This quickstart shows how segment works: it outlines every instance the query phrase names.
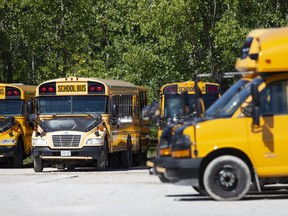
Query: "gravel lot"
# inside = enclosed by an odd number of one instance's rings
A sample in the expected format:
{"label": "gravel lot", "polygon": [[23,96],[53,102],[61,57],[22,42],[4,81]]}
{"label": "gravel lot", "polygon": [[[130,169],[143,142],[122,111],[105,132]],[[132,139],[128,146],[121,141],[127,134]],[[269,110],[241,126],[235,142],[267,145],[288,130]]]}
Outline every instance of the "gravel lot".
{"label": "gravel lot", "polygon": [[265,215],[277,216],[280,215],[288,215],[286,208],[288,203],[288,194],[284,193],[257,195],[249,195],[244,200],[235,202],[219,202],[212,200],[208,197],[200,196],[192,188],[161,183],[157,177],[149,175],[147,168],[134,168],[130,170],[109,170],[104,172],[100,172],[92,169],[77,169],[74,171],[51,169],[45,168],[43,173],[35,173],[31,167],[20,169],[0,169],[0,185],[1,189],[0,198],[0,203],[1,215],[30,215],[110,215],[134,215],[197,215],[210,216]]}

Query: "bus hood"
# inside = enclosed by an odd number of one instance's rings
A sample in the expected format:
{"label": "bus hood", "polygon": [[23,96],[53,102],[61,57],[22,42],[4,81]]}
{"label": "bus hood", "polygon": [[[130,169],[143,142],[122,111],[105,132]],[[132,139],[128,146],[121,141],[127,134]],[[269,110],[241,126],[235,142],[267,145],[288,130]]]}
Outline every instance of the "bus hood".
{"label": "bus hood", "polygon": [[16,123],[15,118],[13,117],[6,117],[4,118],[0,118],[0,133],[2,133],[7,130],[14,126]]}
{"label": "bus hood", "polygon": [[42,120],[39,122],[39,126],[46,132],[65,131],[75,131],[86,132],[91,130],[104,121],[102,119],[98,120],[92,117],[83,117],[76,116],[78,117],[59,117],[51,119],[46,119]]}
{"label": "bus hood", "polygon": [[212,117],[208,117],[204,116],[205,117],[194,118],[193,120],[183,123],[184,124],[176,129],[174,139],[176,139],[183,134],[183,132],[186,128],[191,126],[195,126],[199,123],[203,122],[214,119]]}

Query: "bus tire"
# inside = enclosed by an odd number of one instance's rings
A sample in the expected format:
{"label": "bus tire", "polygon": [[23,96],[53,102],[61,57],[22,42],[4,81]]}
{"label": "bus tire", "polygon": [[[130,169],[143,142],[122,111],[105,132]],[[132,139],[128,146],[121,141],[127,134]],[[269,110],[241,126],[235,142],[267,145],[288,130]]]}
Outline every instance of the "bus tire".
{"label": "bus tire", "polygon": [[43,170],[43,163],[42,159],[38,157],[34,157],[33,159],[33,163],[34,171],[37,172],[42,172]]}
{"label": "bus tire", "polygon": [[121,167],[125,169],[129,169],[132,163],[132,145],[131,138],[132,137],[128,136],[127,141],[127,150],[123,151],[120,152],[121,166]]}
{"label": "bus tire", "polygon": [[105,138],[103,146],[103,152],[102,157],[97,160],[97,169],[101,171],[105,171],[106,169],[108,157],[108,153],[107,142]]}
{"label": "bus tire", "polygon": [[23,149],[23,142],[21,138],[18,141],[14,154],[14,156],[12,160],[12,166],[15,168],[21,168],[23,165],[24,152]]}
{"label": "bus tire", "polygon": [[163,183],[171,183],[171,181],[167,178],[165,176],[162,172],[158,177],[159,177],[159,180]]}
{"label": "bus tire", "polygon": [[207,192],[203,187],[197,186],[192,186],[193,189],[201,195],[204,196],[208,196]]}
{"label": "bus tire", "polygon": [[209,163],[204,172],[203,181],[204,187],[207,192],[213,199],[221,201],[225,201],[240,200],[246,195],[249,190],[251,183],[251,176],[250,171],[247,165],[244,161],[237,157],[228,155],[224,155],[216,158]]}
{"label": "bus tire", "polygon": [[110,153],[109,164],[112,169],[119,169],[120,167],[120,161],[119,152],[113,152],[115,153]]}

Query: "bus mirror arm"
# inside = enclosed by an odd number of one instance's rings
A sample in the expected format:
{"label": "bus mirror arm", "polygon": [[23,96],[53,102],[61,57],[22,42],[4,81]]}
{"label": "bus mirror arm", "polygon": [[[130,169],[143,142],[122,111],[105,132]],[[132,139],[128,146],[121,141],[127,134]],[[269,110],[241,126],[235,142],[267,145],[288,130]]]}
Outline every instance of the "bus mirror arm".
{"label": "bus mirror arm", "polygon": [[253,125],[255,125],[259,126],[260,124],[260,97],[258,89],[258,86],[253,84],[251,86],[252,103],[252,113]]}
{"label": "bus mirror arm", "polygon": [[252,117],[252,111],[253,107],[252,109],[252,103],[249,103],[249,104],[245,106],[241,106],[241,110],[245,117]]}

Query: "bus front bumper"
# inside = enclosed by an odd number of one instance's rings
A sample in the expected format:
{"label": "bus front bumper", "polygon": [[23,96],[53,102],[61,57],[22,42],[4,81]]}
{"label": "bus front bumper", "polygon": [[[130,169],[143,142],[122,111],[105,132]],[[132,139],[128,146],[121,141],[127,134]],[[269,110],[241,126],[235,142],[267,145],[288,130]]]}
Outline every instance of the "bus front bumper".
{"label": "bus front bumper", "polygon": [[170,158],[166,158],[162,165],[166,178],[168,178],[173,183],[178,185],[182,185],[199,186],[199,181],[200,165],[202,161],[202,159],[195,159],[189,158],[177,159],[169,157]]}
{"label": "bus front bumper", "polygon": [[13,157],[14,157],[14,153],[16,149],[16,146],[0,146],[0,158]]}
{"label": "bus front bumper", "polygon": [[101,158],[103,156],[104,152],[103,150],[104,148],[100,146],[91,146],[87,147],[84,147],[80,149],[52,149],[48,147],[32,147],[32,157],[39,157],[43,159],[44,160],[49,160],[53,159],[58,160],[92,160]]}
{"label": "bus front bumper", "polygon": [[150,174],[151,174],[155,175],[159,177],[164,174],[158,170],[162,170],[161,169],[163,165],[167,159],[169,157],[158,157],[160,156],[157,157],[150,161],[147,161],[147,165],[150,169]]}

